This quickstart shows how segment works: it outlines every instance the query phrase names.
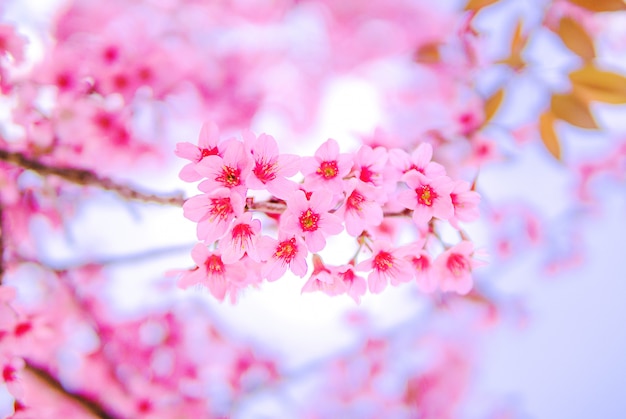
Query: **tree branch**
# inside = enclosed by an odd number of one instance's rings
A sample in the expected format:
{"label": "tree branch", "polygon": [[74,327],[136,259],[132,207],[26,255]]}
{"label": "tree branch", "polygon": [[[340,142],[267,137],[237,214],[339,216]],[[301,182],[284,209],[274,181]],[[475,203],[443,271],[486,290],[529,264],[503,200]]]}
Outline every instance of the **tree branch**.
{"label": "tree branch", "polygon": [[93,171],[68,167],[60,167],[49,165],[38,160],[30,158],[21,153],[0,149],[0,160],[7,162],[20,167],[24,169],[33,171],[42,176],[48,176],[53,175],[75,184],[86,186],[96,186],[108,191],[114,192],[125,199],[130,200],[167,205],[180,206],[184,203],[184,198],[182,194],[178,194],[169,196],[161,196],[139,191],[127,185],[121,185],[106,177],[100,177]]}
{"label": "tree branch", "polygon": [[64,388],[60,382],[48,371],[44,368],[36,365],[29,360],[25,360],[25,369],[32,374],[38,379],[43,382],[51,388],[77,403],[90,413],[99,418],[106,419],[121,419],[119,416],[106,410],[101,404],[84,394],[70,392]]}
{"label": "tree branch", "polygon": [[148,260],[183,252],[188,253],[196,242],[191,242],[186,244],[178,244],[170,246],[143,250],[123,255],[115,255],[96,257],[92,259],[82,260],[73,260],[58,262],[60,261],[53,262],[41,260],[35,257],[25,256],[17,253],[12,260],[15,264],[28,263],[34,264],[58,274],[95,265],[103,267],[111,265],[126,264]]}

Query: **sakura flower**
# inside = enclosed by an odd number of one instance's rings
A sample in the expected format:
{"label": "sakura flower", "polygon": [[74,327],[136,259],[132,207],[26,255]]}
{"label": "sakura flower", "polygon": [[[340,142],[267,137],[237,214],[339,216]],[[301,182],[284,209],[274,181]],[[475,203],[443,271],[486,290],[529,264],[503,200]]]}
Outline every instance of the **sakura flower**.
{"label": "sakura flower", "polygon": [[282,223],[281,227],[286,233],[302,235],[309,251],[312,252],[317,252],[323,249],[326,243],[326,236],[340,233],[343,228],[340,218],[335,215],[328,212],[331,208],[333,196],[325,190],[316,191],[311,193],[309,200],[303,190],[296,190],[287,200],[287,210],[280,219]]}
{"label": "sakura flower", "polygon": [[98,88],[99,92],[105,95],[109,95],[115,93],[119,94],[123,97],[125,101],[130,102],[139,86],[138,81],[130,72],[127,63],[117,65],[110,69],[108,68],[100,77]]}
{"label": "sakura flower", "polygon": [[457,117],[458,129],[459,133],[464,136],[471,136],[474,132],[478,130],[484,122],[484,114],[482,111],[483,107],[478,104],[474,104],[471,108],[463,112]]}
{"label": "sakura flower", "polygon": [[244,205],[244,201],[240,194],[232,190],[225,188],[219,188],[211,193],[195,196],[187,200],[183,205],[184,216],[190,220],[198,222],[197,233],[199,239],[211,243],[220,238],[225,234],[232,220],[237,216],[243,214]]}
{"label": "sakura flower", "polygon": [[478,219],[480,215],[478,209],[478,205],[480,201],[480,195],[471,189],[471,185],[465,181],[461,180],[456,182],[450,195],[454,210],[454,215],[448,220],[455,228],[459,228],[458,222],[461,221],[469,222]]}
{"label": "sakura flower", "polygon": [[246,276],[245,270],[238,264],[230,265],[223,262],[221,255],[217,252],[210,252],[204,244],[198,242],[191,251],[192,258],[197,267],[184,273],[180,278],[178,282],[178,286],[184,289],[199,284],[206,286],[214,297],[221,301],[225,298],[226,293],[230,290],[231,286],[230,281],[241,282],[245,280]]}
{"label": "sakura flower", "polygon": [[439,255],[436,259],[433,266],[440,283],[440,287],[442,291],[453,291],[463,295],[468,293],[471,289],[473,284],[471,273],[473,268],[483,265],[483,262],[473,259],[474,249],[473,243],[468,241],[462,241]]}
{"label": "sakura flower", "polygon": [[334,193],[338,194],[343,191],[343,179],[349,172],[352,166],[352,155],[339,153],[339,147],[337,142],[333,139],[329,139],[317,149],[314,157],[307,157],[302,159],[300,171],[305,175],[305,184],[308,188],[313,189],[324,188]]}
{"label": "sakura flower", "polygon": [[[236,283],[241,287],[251,285],[256,285],[261,283],[263,279],[261,273],[262,269],[265,265],[264,262],[258,262],[252,259],[246,253],[237,263],[245,270],[246,274],[244,280]],[[259,247],[260,240],[262,237],[261,235],[257,243],[257,250]],[[235,278],[233,279],[239,281],[241,278]],[[231,297],[235,296],[231,292]]]}
{"label": "sakura flower", "polygon": [[284,275],[288,268],[296,275],[302,277],[306,274],[307,270],[306,258],[307,252],[305,243],[296,235],[288,235],[280,231],[277,240],[267,236],[262,236],[258,243],[259,253],[262,259],[267,261],[262,269],[261,274],[270,281],[274,281]]}
{"label": "sakura flower", "polygon": [[246,189],[245,180],[250,170],[251,158],[245,151],[243,144],[235,139],[225,140],[219,147],[224,150],[223,157],[216,155],[210,155],[206,157],[196,165],[195,170],[207,179],[200,183],[199,188],[201,191],[208,192],[220,187],[224,187],[235,190],[243,196],[246,196]]}
{"label": "sakura flower", "polygon": [[247,253],[250,258],[255,261],[260,261],[257,251],[256,245],[258,238],[258,234],[261,229],[261,224],[258,219],[252,220],[252,212],[247,212],[235,219],[224,238],[220,239],[219,248],[222,254],[222,258],[223,262],[228,264],[236,262],[242,258]]}
{"label": "sakura flower", "polygon": [[331,296],[343,294],[348,294],[357,304],[360,303],[360,297],[365,294],[367,288],[365,279],[355,274],[354,267],[352,264],[337,266],[333,266],[325,265],[322,260],[318,255],[313,255],[313,271],[309,279],[303,287],[302,292],[308,292],[321,291]]}
{"label": "sakura flower", "polygon": [[193,182],[201,179],[202,177],[195,169],[196,165],[206,157],[220,154],[218,146],[219,142],[219,129],[215,123],[207,122],[202,126],[197,145],[192,144],[188,142],[181,142],[176,145],[175,153],[177,156],[192,161],[181,169],[179,177],[186,182]]}
{"label": "sakura flower", "polygon": [[393,286],[401,283],[410,281],[413,276],[411,265],[398,254],[397,250],[393,248],[389,242],[383,241],[375,241],[372,246],[372,257],[359,263],[355,268],[359,271],[366,271],[371,270],[368,276],[368,287],[371,293],[381,293],[386,287],[389,280]]}
{"label": "sakura flower", "polygon": [[342,280],[336,275],[336,271],[330,267],[325,266],[319,255],[313,255],[313,271],[310,277],[302,288],[302,293],[308,292],[321,291],[331,296],[339,295],[345,293],[346,289],[346,286]]}
{"label": "sakura flower", "polygon": [[381,190],[377,189],[371,185],[359,182],[354,178],[347,180],[346,198],[342,206],[337,210],[336,215],[345,220],[346,230],[351,236],[357,237],[370,226],[376,226],[380,225],[383,219],[383,211],[380,202],[383,198],[383,194]]}
{"label": "sakura flower", "polygon": [[298,172],[298,163],[300,159],[297,155],[279,154],[278,147],[275,139],[271,136],[262,133],[257,139],[252,132],[247,132],[243,134],[246,150],[252,155],[253,163],[252,169],[246,179],[246,183],[249,188],[254,190],[265,189],[278,198],[285,199],[292,191],[296,189],[296,184],[288,180],[287,178],[294,175]]}
{"label": "sakura flower", "polygon": [[496,142],[492,139],[484,137],[480,135],[475,135],[471,141],[471,152],[467,160],[468,165],[480,166],[499,160],[501,156],[497,148]]}
{"label": "sakura flower", "polygon": [[383,147],[377,147],[373,149],[366,145],[362,145],[354,156],[354,165],[353,170],[357,178],[362,182],[371,184],[375,186],[381,186],[383,181],[383,174],[388,157],[386,149]]}
{"label": "sakura flower", "polygon": [[365,279],[355,273],[355,266],[348,264],[336,267],[337,274],[343,282],[346,289],[346,293],[358,304],[360,303],[360,297],[364,295],[366,291],[367,287]]}
{"label": "sakura flower", "polygon": [[86,85],[84,82],[84,77],[87,72],[86,65],[84,58],[76,55],[75,51],[70,48],[59,45],[58,44],[52,54],[47,55],[41,63],[36,67],[35,74],[35,79],[42,83],[55,85],[58,89],[59,93],[63,95],[67,94],[72,95],[77,92],[84,92]]}
{"label": "sakura flower", "polygon": [[23,52],[25,44],[28,42],[26,38],[18,34],[13,26],[5,24],[0,24],[0,58],[6,54],[11,55],[17,64],[21,63],[24,57]]}
{"label": "sakura flower", "polygon": [[21,382],[21,374],[24,369],[25,364],[22,358],[17,357],[4,354],[0,354],[0,366],[2,373],[2,381],[10,393],[15,398],[22,398],[24,394]]}
{"label": "sakura flower", "polygon": [[445,168],[440,164],[432,161],[433,150],[431,145],[428,143],[421,143],[410,155],[405,151],[401,149],[391,149],[389,152],[389,163],[403,174],[409,172],[410,170],[414,170],[428,177],[432,178],[446,175]]}
{"label": "sakura flower", "polygon": [[433,263],[430,255],[424,248],[424,240],[420,240],[420,241],[409,244],[398,249],[401,256],[410,263],[413,268],[413,271],[419,290],[426,293],[431,293],[435,291],[438,284],[437,277],[433,271]]}
{"label": "sakura flower", "polygon": [[409,171],[401,178],[406,182],[410,189],[400,192],[398,199],[399,203],[405,207],[413,210],[413,220],[419,226],[426,224],[434,217],[446,220],[450,218],[454,215],[454,209],[450,195],[454,187],[453,181],[448,176],[441,176],[434,178],[430,178],[417,171]]}

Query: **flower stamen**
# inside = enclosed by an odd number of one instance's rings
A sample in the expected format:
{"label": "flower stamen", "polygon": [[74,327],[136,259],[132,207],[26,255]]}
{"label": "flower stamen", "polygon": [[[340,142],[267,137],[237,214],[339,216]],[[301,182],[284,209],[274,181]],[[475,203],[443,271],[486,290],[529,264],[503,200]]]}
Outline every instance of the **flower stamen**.
{"label": "flower stamen", "polygon": [[308,209],[302,213],[299,218],[300,225],[303,231],[314,231],[318,229],[318,222],[320,217],[319,215],[311,211],[311,209]]}

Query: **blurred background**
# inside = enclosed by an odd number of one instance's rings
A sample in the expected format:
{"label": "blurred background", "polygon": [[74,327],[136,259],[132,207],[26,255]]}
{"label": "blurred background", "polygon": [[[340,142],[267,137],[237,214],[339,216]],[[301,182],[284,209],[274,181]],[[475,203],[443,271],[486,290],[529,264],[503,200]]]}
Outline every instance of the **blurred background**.
{"label": "blurred background", "polygon": [[[184,2],[157,0],[94,6],[88,1],[6,0],[0,7],[0,23],[12,23],[28,40],[26,63],[15,73],[26,75],[41,63],[60,67],[105,41],[128,48],[129,63],[144,56],[138,45],[162,45],[164,49],[144,60],[173,78],[148,91],[141,90],[111,99],[110,105],[132,108],[129,127],[150,149],[139,162],[127,164],[121,151],[109,166],[99,165],[93,154],[80,163],[159,195],[180,191],[189,198],[199,191],[177,177],[186,162],[172,154],[177,142],[196,142],[203,121],[216,120],[226,138],[248,128],[275,136],[282,152],[310,155],[328,138],[337,139],[343,151],[353,151],[362,143],[389,143],[409,150],[425,139],[437,145],[434,157],[457,176],[475,182],[482,197],[480,220],[465,227],[472,240],[488,254],[488,265],[473,272],[478,293],[460,303],[443,295],[421,295],[413,283],[389,288],[380,295],[366,294],[358,306],[349,297],[300,292],[307,279],[289,276],[243,292],[235,304],[217,301],[203,289],[178,290],[174,271],[194,266],[189,253],[196,240],[195,224],[183,217],[181,208],[125,202],[106,192],[72,202],[72,217],[59,228],[38,217],[29,226],[38,257],[57,268],[93,261],[104,263],[107,280],[103,300],[118,319],[130,319],[176,304],[198,304],[223,333],[279,361],[291,384],[253,394],[238,406],[233,418],[289,417],[324,399],[324,378],[315,370],[327,360],[359,352],[364,340],[375,339],[390,342],[390,371],[414,364],[433,366],[450,345],[470,367],[461,408],[449,417],[478,418],[618,418],[626,415],[626,361],[626,329],[622,324],[626,274],[622,241],[626,234],[624,105],[593,102],[590,109],[600,129],[580,129],[562,118],[554,124],[560,144],[560,160],[547,150],[536,122],[554,95],[572,88],[568,75],[585,61],[565,44],[553,22],[572,15],[595,41],[595,66],[621,74],[626,71],[623,12],[588,14],[566,1],[502,1],[465,13],[466,2],[375,1],[365,6],[356,2]],[[38,267],[28,265],[16,270],[10,280],[22,300],[35,302],[44,297],[37,283]],[[18,142],[22,132],[12,116],[21,99],[8,95],[0,99],[2,137]],[[524,68],[494,63],[512,54],[517,31],[529,37],[523,48]],[[484,125],[485,101],[502,89],[504,95],[492,118]],[[70,16],[103,16],[96,28]],[[41,108],[55,109],[63,104],[40,94]],[[11,412],[12,398],[3,391],[3,418]],[[186,44],[167,35],[183,26]],[[39,184],[35,175],[20,178],[21,185]],[[433,350],[415,357],[408,352],[431,345]],[[323,255],[331,262],[343,255],[335,250]],[[75,34],[90,29],[84,40]],[[390,391],[400,385],[389,379]],[[366,417],[354,409],[353,417]]]}

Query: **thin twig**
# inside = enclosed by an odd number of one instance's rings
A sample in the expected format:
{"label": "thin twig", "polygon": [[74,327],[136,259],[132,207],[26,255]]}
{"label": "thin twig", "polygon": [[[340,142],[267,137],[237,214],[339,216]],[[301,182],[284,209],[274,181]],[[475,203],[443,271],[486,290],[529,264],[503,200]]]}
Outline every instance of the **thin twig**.
{"label": "thin twig", "polygon": [[180,193],[168,196],[163,196],[142,192],[130,186],[119,184],[107,177],[101,177],[92,171],[84,169],[80,169],[69,167],[63,167],[53,166],[28,157],[21,153],[0,149],[0,160],[7,162],[20,167],[24,169],[33,171],[43,176],[48,176],[53,175],[75,184],[86,186],[96,186],[108,191],[114,192],[125,199],[150,203],[155,203],[165,205],[182,206],[184,199],[183,195]]}
{"label": "thin twig", "polygon": [[15,259],[17,263],[31,263],[39,265],[54,272],[59,273],[75,270],[94,265],[101,266],[118,265],[139,262],[170,255],[177,253],[189,252],[195,242],[194,243],[180,244],[157,248],[150,249],[122,255],[118,255],[104,256],[90,260],[79,260],[49,263],[35,258],[19,255]]}

